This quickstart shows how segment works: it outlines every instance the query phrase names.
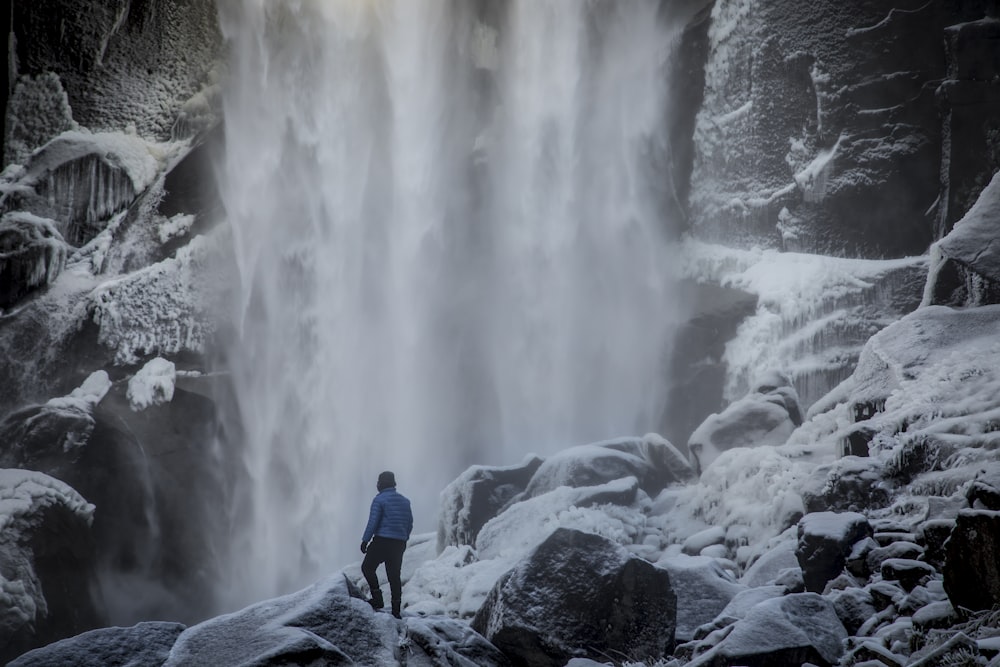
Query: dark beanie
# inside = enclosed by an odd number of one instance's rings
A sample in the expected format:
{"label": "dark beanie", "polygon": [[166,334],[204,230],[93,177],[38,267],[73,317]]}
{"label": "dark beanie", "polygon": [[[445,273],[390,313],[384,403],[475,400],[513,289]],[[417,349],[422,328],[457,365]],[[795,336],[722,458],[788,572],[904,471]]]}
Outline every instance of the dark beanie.
{"label": "dark beanie", "polygon": [[396,483],[394,473],[390,471],[384,471],[378,476],[377,487],[380,490],[396,486]]}

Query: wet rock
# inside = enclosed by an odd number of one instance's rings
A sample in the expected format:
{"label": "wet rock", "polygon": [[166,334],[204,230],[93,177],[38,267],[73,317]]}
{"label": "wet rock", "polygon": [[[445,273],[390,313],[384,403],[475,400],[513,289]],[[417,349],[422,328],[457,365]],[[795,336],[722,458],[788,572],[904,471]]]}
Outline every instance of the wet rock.
{"label": "wet rock", "polygon": [[938,519],[924,522],[921,527],[921,531],[926,548],[924,556],[925,561],[939,568],[943,565],[945,558],[945,544],[955,525],[955,519]]}
{"label": "wet rock", "polygon": [[0,469],[0,570],[3,584],[0,599],[0,662],[5,662],[28,650],[95,627],[104,622],[94,590],[96,582],[93,537],[90,529],[95,509],[79,494],[64,483],[38,472],[7,469]]}
{"label": "wet rock", "polygon": [[631,555],[621,547],[600,536],[560,528],[497,583],[472,621],[472,627],[487,638],[516,664],[562,667],[573,657],[600,659],[609,654],[654,661],[670,654],[673,648],[676,598],[667,572]]}
{"label": "wet rock", "polygon": [[177,622],[141,622],[135,626],[124,628],[118,627],[97,629],[47,645],[29,652],[10,663],[7,667],[50,667],[54,665],[73,665],[77,667],[105,667],[111,665],[161,665],[167,660],[171,648],[185,627]]}
{"label": "wet rock", "polygon": [[531,478],[542,463],[542,458],[530,457],[519,465],[504,467],[472,466],[447,486],[441,493],[441,511],[439,516],[437,546],[439,554],[448,545],[474,545],[478,534],[485,523],[496,516],[513,498],[523,492]]}
{"label": "wet rock", "polygon": [[963,608],[975,611],[989,609],[1000,602],[1000,513],[984,510],[963,510],[958,515],[955,525],[945,546],[945,561],[942,568],[945,589],[954,608]]}
{"label": "wet rock", "polygon": [[805,515],[798,525],[798,544],[796,550],[796,556],[803,573],[806,590],[814,592],[822,592],[827,582],[837,576],[844,568],[848,556],[854,544],[872,534],[871,527],[864,515],[853,513],[818,512]]}
{"label": "wet rock", "polygon": [[52,284],[63,270],[67,255],[67,246],[53,221],[23,212],[5,213],[0,220],[0,312],[16,304],[30,293]]}
{"label": "wet rock", "polygon": [[766,600],[753,607],[744,618],[734,623],[730,632],[713,648],[689,663],[689,667],[723,667],[731,665],[766,665],[770,667],[799,667],[806,662],[828,667],[837,664],[843,652],[843,642],[848,637],[831,604],[815,593],[802,593]]}

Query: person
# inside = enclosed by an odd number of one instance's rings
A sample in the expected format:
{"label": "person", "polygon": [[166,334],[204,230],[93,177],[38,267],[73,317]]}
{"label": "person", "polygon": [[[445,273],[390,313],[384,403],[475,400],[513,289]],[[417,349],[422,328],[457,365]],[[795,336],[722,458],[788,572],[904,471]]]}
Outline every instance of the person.
{"label": "person", "polygon": [[369,519],[362,538],[361,551],[365,555],[362,565],[362,572],[371,590],[370,605],[376,610],[384,608],[384,601],[376,572],[379,565],[384,563],[391,594],[392,615],[401,619],[401,568],[403,555],[413,526],[413,519],[410,502],[406,497],[396,491],[396,482],[393,471],[384,471],[378,476],[377,485],[378,492],[371,504]]}

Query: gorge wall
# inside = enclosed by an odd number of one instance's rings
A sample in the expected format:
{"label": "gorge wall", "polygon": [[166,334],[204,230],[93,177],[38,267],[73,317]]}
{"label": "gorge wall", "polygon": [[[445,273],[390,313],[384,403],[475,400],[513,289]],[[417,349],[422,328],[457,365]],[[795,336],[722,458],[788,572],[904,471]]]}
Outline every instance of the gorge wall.
{"label": "gorge wall", "polygon": [[[94,541],[86,554],[54,547],[41,567],[30,546],[0,553],[0,564],[36,565],[40,597],[78,596],[80,604],[49,604],[49,614],[86,610],[68,619],[33,623],[17,614],[2,629],[19,638],[18,651],[101,624],[134,622],[158,614],[189,622],[214,612],[228,556],[225,535],[241,518],[251,490],[241,457],[242,421],[226,371],[238,272],[214,174],[224,144],[218,93],[226,56],[214,1],[205,0],[86,2],[66,0],[15,0],[2,18],[9,42],[0,207],[0,338],[5,360],[0,366],[0,466],[42,471],[72,486],[98,508],[89,520],[77,497],[61,489],[56,497],[81,531],[88,520]],[[994,1],[816,2],[721,0],[714,3],[662,3],[684,27],[669,132],[672,160],[663,207],[708,259],[690,252],[688,312],[671,365],[676,384],[661,430],[681,448],[703,418],[744,394],[755,371],[788,359],[804,363],[786,368],[807,407],[851,373],[865,340],[919,303],[928,261],[840,266],[830,290],[797,294],[823,307],[770,301],[751,274],[754,267],[801,253],[871,261],[922,254],[968,212],[1000,166],[1000,29]],[[965,298],[968,283],[999,278],[948,246],[940,301]],[[84,587],[64,588],[53,572],[72,568],[99,583],[97,596]],[[864,285],[846,295],[839,289],[861,274]],[[157,357],[173,364],[162,375],[155,374]]]}

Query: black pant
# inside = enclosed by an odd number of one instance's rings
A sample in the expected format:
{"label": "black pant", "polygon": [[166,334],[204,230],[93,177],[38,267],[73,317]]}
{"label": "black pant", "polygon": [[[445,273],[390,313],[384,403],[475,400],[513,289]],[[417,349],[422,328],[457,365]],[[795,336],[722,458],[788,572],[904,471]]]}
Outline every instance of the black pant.
{"label": "black pant", "polygon": [[380,608],[384,606],[384,601],[376,573],[378,566],[384,563],[390,589],[393,614],[399,614],[401,605],[401,569],[403,554],[406,548],[406,541],[375,536],[367,549],[362,565],[362,572],[371,590],[373,607]]}

